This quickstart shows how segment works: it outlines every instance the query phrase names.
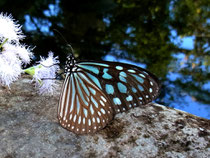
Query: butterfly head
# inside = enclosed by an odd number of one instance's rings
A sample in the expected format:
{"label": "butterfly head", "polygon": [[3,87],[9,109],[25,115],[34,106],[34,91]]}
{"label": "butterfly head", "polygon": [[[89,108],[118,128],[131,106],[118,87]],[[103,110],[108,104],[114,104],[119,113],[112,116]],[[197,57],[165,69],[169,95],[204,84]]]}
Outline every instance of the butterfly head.
{"label": "butterfly head", "polygon": [[70,54],[67,58],[67,59],[65,67],[65,73],[71,73],[73,68],[74,68],[76,61],[73,55],[74,54]]}

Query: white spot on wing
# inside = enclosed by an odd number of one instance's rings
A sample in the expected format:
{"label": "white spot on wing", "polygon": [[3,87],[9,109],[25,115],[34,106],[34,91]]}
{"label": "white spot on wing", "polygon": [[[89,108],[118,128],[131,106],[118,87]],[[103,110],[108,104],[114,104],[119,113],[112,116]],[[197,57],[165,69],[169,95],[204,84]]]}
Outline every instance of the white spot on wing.
{"label": "white spot on wing", "polygon": [[[61,97],[62,99],[61,100],[61,104],[60,102],[61,107],[59,108],[60,110],[60,116],[63,117],[63,110],[64,106],[65,98],[66,95],[62,95]],[[64,82],[65,86],[64,84],[63,94],[65,94],[67,89],[68,84],[69,86],[69,80],[70,82],[69,76],[67,76]]]}
{"label": "white spot on wing", "polygon": [[152,93],[152,88],[149,88],[149,92]]}
{"label": "white spot on wing", "polygon": [[95,122],[95,118],[93,116],[92,120],[94,124]]}
{"label": "white spot on wing", "polygon": [[91,121],[92,120],[88,119],[88,125],[91,126]]}
{"label": "white spot on wing", "polygon": [[101,100],[100,101],[101,105],[104,106],[105,106],[104,102]]}
{"label": "white spot on wing", "polygon": [[78,123],[79,125],[81,122],[81,116],[79,116]]}
{"label": "white spot on wing", "polygon": [[97,122],[100,123],[100,120],[97,116]]}
{"label": "white spot on wing", "polygon": [[142,77],[145,78],[145,75],[141,74],[138,75]]}
{"label": "white spot on wing", "polygon": [[71,113],[69,118],[70,118],[71,121],[72,117],[72,115]]}
{"label": "white spot on wing", "polygon": [[76,116],[75,114],[73,121],[74,123],[76,120]]}
{"label": "white spot on wing", "polygon": [[90,105],[90,109],[92,116],[94,114],[94,110],[93,109],[92,104]]}
{"label": "white spot on wing", "polygon": [[101,116],[101,114],[98,110],[98,115]]}
{"label": "white spot on wing", "polygon": [[87,113],[88,113],[86,109],[84,108],[83,107],[83,111],[86,118],[87,118]]}
{"label": "white spot on wing", "polygon": [[[66,105],[65,109],[65,113],[64,117],[66,118],[69,108],[70,103],[69,105],[69,98],[71,97],[67,97],[71,95],[70,92],[70,90],[72,86],[71,84],[70,87],[68,88],[67,95],[66,93],[67,99],[65,105]],[[70,82],[71,82],[71,81],[70,80]]]}
{"label": "white spot on wing", "polygon": [[127,70],[128,72],[135,73],[136,71],[132,69]]}
{"label": "white spot on wing", "polygon": [[106,98],[102,96],[101,95],[101,99],[105,102],[107,102]]}
{"label": "white spot on wing", "polygon": [[123,70],[123,67],[121,66],[116,66],[116,69],[119,70]]}
{"label": "white spot on wing", "polygon": [[105,110],[102,108],[101,107],[101,111],[104,115],[105,114]]}

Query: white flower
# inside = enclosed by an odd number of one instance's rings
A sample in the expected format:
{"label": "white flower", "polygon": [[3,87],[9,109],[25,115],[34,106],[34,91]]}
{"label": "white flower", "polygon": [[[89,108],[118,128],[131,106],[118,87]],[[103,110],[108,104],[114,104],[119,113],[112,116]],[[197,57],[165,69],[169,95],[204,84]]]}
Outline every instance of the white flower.
{"label": "white flower", "polygon": [[59,65],[58,57],[53,58],[53,53],[51,52],[50,51],[47,59],[41,57],[40,65],[36,66],[35,68],[34,79],[36,82],[36,86],[39,87],[39,93],[43,95],[48,94],[52,95],[55,90],[57,86],[55,79],[56,77],[56,73],[59,69],[58,63]]}
{"label": "white flower", "polygon": [[[31,60],[32,56],[33,58],[33,53],[31,52],[32,50],[28,47],[24,45],[18,44],[11,44],[7,43],[5,44],[4,44],[3,48],[4,52],[6,52],[12,54],[13,58],[15,57],[19,59],[20,61],[21,59],[21,63],[22,65],[25,64],[29,64]],[[8,53],[7,55],[9,55]]]}
{"label": "white flower", "polygon": [[18,78],[23,71],[22,70],[22,66],[26,64],[29,64],[31,59],[33,55],[30,48],[24,45],[20,44],[19,40],[23,39],[24,35],[23,35],[21,30],[20,29],[21,27],[12,19],[11,15],[7,16],[6,14],[1,13],[0,16],[0,84],[2,85],[9,86],[13,82],[18,79]]}
{"label": "white flower", "polygon": [[21,26],[15,22],[11,15],[6,16],[8,15],[6,14],[0,13],[0,42],[2,42],[6,39],[8,39],[9,42],[15,42],[15,43],[24,38],[25,37],[22,32],[21,30]]}
{"label": "white flower", "polygon": [[16,56],[13,52],[1,52],[0,55],[0,84],[5,85],[9,87],[10,84],[16,80],[17,80],[20,75],[22,71],[21,66],[21,62]]}
{"label": "white flower", "polygon": [[2,85],[9,86],[13,82],[18,79],[18,78],[22,72],[22,65],[30,63],[30,57],[32,57],[32,54],[29,48],[25,48],[24,46],[19,45],[15,45],[7,44],[8,43],[4,44],[3,51],[0,52],[0,84]]}
{"label": "white flower", "polygon": [[16,53],[20,58],[22,62],[22,63],[27,64],[29,64],[31,62],[31,58],[33,57],[32,49],[30,47],[23,45],[19,45],[16,50],[17,52]]}
{"label": "white flower", "polygon": [[32,56],[32,54],[29,48],[25,48],[23,45],[19,45],[19,44],[14,45],[7,43],[5,43],[1,52],[0,53],[0,84],[2,85],[9,86],[13,82],[18,79],[22,72],[22,65],[30,63],[30,59]]}

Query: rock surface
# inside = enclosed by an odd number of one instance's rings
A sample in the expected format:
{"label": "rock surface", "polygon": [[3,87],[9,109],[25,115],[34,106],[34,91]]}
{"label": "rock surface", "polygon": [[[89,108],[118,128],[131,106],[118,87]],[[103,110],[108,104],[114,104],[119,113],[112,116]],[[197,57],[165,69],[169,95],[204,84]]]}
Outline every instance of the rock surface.
{"label": "rock surface", "polygon": [[[60,88],[54,96],[41,96],[36,93],[35,89],[28,78],[24,77],[12,85],[10,90],[0,86],[0,158],[28,158],[32,157],[39,158],[45,157],[49,158],[84,157],[102,157],[107,158],[111,157],[144,158],[210,158],[210,120],[203,119],[178,110],[169,108],[158,104],[151,104],[133,109],[125,113],[117,114],[114,120],[104,129],[92,135],[76,135],[64,129],[58,124],[57,117],[57,107]],[[60,85],[62,83],[58,81]]]}

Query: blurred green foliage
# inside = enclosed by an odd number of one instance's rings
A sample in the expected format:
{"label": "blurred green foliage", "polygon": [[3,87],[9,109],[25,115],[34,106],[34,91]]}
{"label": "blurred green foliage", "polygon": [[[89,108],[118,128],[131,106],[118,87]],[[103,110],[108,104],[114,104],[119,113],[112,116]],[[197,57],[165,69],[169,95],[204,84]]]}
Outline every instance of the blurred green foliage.
{"label": "blurred green foliage", "polygon": [[[167,84],[170,82],[167,76],[170,72],[181,74],[182,77],[173,82],[178,90],[186,92],[197,100],[210,104],[210,97],[209,90],[203,90],[203,86],[209,82],[210,49],[209,46],[210,35],[209,30],[210,14],[209,10],[210,0],[154,0],[150,1],[146,0],[56,0],[18,0],[14,1],[10,0],[0,0],[0,11],[10,13],[23,25],[23,30],[27,37],[24,42],[29,45],[36,46],[34,51],[37,58],[41,55],[46,55],[49,50],[53,51],[60,59],[63,64],[69,51],[65,41],[53,30],[55,29],[61,33],[74,49],[75,55],[80,59],[92,59],[101,60],[105,55],[110,54],[119,58],[124,58],[140,62],[146,64],[148,69],[160,77],[163,83],[162,101],[165,102],[163,97],[167,94],[173,95],[173,90],[167,89]],[[192,36],[195,38],[194,43],[194,49],[190,50],[182,48],[177,44],[172,43],[173,36],[171,30],[178,32],[175,38],[180,37]],[[185,56],[184,61],[180,61],[173,56],[180,53]]]}

